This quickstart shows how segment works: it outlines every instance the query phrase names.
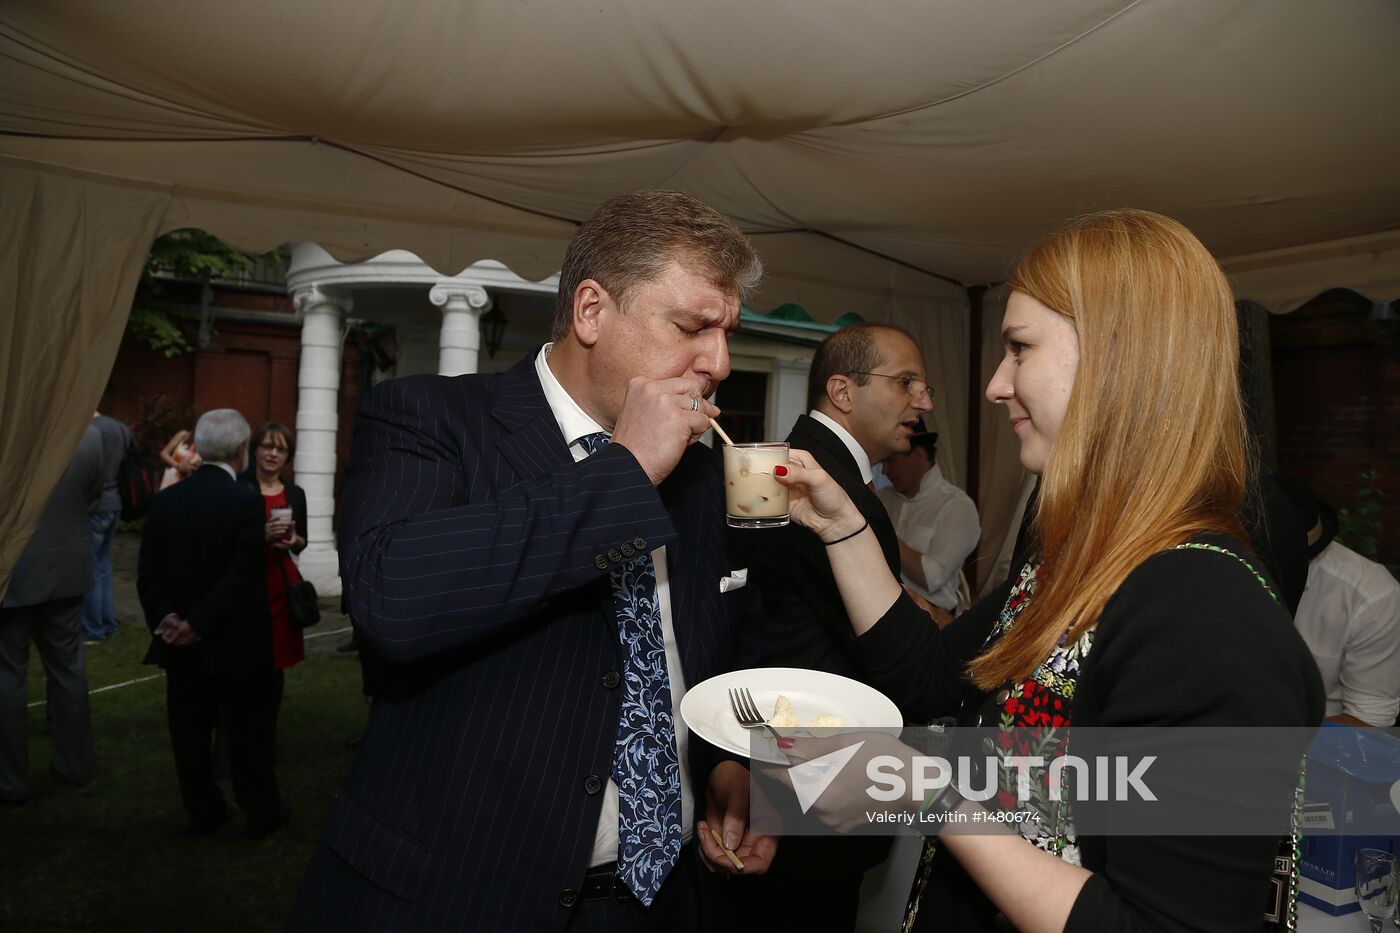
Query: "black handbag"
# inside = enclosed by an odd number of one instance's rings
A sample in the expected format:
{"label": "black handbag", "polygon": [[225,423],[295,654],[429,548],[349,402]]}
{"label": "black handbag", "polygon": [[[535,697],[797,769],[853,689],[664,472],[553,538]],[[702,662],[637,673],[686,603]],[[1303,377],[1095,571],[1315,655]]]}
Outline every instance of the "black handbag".
{"label": "black handbag", "polygon": [[303,630],[320,623],[320,612],[317,604],[318,595],[313,584],[304,579],[292,584],[288,578],[284,561],[279,559],[278,566],[286,586],[286,598],[291,626],[297,630]]}

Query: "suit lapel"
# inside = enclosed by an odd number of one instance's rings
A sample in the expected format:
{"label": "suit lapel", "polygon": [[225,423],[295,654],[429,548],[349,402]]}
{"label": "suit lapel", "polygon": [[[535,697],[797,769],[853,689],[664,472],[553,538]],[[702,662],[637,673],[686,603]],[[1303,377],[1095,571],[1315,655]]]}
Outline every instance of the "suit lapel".
{"label": "suit lapel", "polygon": [[[660,489],[662,499],[675,524],[678,537],[666,547],[671,617],[687,685],[704,679],[717,651],[706,644],[718,630],[718,578],[707,572],[721,563],[713,553],[724,544],[717,536],[708,512],[718,508],[717,497],[723,488],[716,477],[713,489],[701,488],[708,475],[704,452],[692,448]],[[532,479],[574,461],[546,398],[534,365],[535,354],[529,354],[500,377],[496,401],[491,414],[503,430],[497,450],[521,479]],[[602,606],[611,605],[610,583],[605,575],[599,583]],[[615,637],[616,621],[613,611],[601,613]],[[703,588],[709,585],[715,588],[713,594]]]}
{"label": "suit lapel", "polygon": [[835,478],[874,529],[891,572],[898,578],[900,565],[898,541],[892,524],[882,502],[866,485],[856,461],[848,448],[829,428],[808,416],[804,415],[799,417],[789,437],[790,445],[808,449],[823,468]]}
{"label": "suit lapel", "polygon": [[666,560],[669,583],[670,616],[687,685],[694,682],[693,666],[696,656],[693,636],[696,628],[689,610],[694,604],[692,592],[700,569],[695,565],[698,552],[694,538],[697,529],[691,523],[692,509],[686,508],[687,501],[694,493],[683,474],[684,466],[680,465],[663,483],[658,491],[677,531],[676,539],[666,546]]}
{"label": "suit lapel", "polygon": [[661,486],[660,494],[677,530],[676,540],[668,544],[666,553],[669,582],[671,619],[687,685],[693,685],[709,677],[719,650],[714,638],[722,626],[719,616],[718,575],[725,573],[719,553],[723,546],[714,517],[719,508],[718,497],[722,489],[722,480],[708,469],[706,450],[692,444],[676,470]]}
{"label": "suit lapel", "polygon": [[492,416],[506,431],[498,443],[499,452],[521,478],[535,478],[572,461],[567,445],[545,397],[534,363],[535,355],[529,354],[501,376]]}
{"label": "suit lapel", "polygon": [[829,428],[807,415],[800,415],[788,439],[791,446],[807,450],[815,456],[824,469],[845,486],[851,483],[864,488],[864,483],[858,464],[848,448]]}

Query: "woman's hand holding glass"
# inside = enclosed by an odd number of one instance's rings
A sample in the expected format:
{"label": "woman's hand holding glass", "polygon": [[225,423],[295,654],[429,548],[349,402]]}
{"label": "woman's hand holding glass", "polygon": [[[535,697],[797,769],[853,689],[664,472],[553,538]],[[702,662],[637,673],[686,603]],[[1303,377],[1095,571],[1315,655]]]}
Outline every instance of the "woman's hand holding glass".
{"label": "woman's hand holding glass", "polygon": [[774,469],[778,482],[789,488],[789,508],[791,520],[813,531],[824,542],[834,541],[859,530],[865,523],[865,519],[846,493],[828,473],[820,467],[809,452],[793,448],[787,467]]}
{"label": "woman's hand holding glass", "polygon": [[291,522],[282,518],[268,518],[265,523],[264,530],[266,542],[275,546],[281,546],[285,547],[288,541],[288,533],[291,528]]}

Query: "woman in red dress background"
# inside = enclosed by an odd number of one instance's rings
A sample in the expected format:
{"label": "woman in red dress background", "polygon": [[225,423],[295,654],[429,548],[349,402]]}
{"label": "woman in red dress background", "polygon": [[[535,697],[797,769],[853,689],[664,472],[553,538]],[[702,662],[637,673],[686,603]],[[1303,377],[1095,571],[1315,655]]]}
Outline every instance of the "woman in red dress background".
{"label": "woman in red dress background", "polygon": [[[303,633],[291,625],[286,595],[288,584],[298,582],[301,578],[291,555],[299,553],[306,547],[307,506],[305,493],[299,486],[283,479],[282,473],[289,465],[295,449],[293,432],[281,423],[269,422],[258,427],[250,437],[251,463],[240,479],[262,494],[265,509],[266,575],[272,646],[273,665],[276,672],[274,715],[279,712],[284,688],[284,671],[304,659]],[[291,519],[272,517],[275,509],[291,509]]]}

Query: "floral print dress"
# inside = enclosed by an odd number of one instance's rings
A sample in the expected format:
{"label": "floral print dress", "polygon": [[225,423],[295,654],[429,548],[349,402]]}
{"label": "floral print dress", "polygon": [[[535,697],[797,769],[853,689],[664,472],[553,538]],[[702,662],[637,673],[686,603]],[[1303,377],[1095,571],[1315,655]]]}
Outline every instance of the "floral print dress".
{"label": "floral print dress", "polygon": [[[1039,756],[1048,761],[1067,752],[1071,708],[1078,678],[1093,643],[1093,628],[1071,642],[1063,638],[1047,659],[1020,684],[1009,683],[990,697],[996,708],[995,726],[999,731],[989,752],[1003,758],[1010,756]],[[1026,820],[1010,821],[1031,844],[1079,866],[1080,853],[1068,804],[1074,792],[1067,786],[1058,801],[1050,800],[1047,769],[1031,769],[1030,797],[1024,804],[1017,801],[1014,770],[1001,767],[997,796],[985,804],[990,809],[1031,812]],[[1022,569],[983,648],[1006,635],[1035,594],[1039,564],[1027,563]],[[926,839],[902,929],[912,931],[920,902],[931,873],[936,849],[936,839]],[[981,722],[984,727],[994,724],[984,717]]]}
{"label": "floral print dress", "polygon": [[[1011,756],[1036,756],[1048,761],[1067,752],[1070,711],[1081,669],[1094,641],[1094,628],[1072,641],[1063,638],[1046,660],[1019,685],[1005,687],[994,696],[998,704],[997,756],[1004,758]],[[1081,858],[1068,802],[1073,796],[1071,787],[1060,794],[1061,800],[1050,800],[1048,769],[1031,769],[1030,798],[1022,804],[1017,801],[1014,772],[1006,767],[998,770],[1002,782],[994,803],[1005,811],[1030,810],[1032,818],[1015,823],[1022,835],[1037,847],[1078,866]],[[1038,566],[1027,564],[1013,588],[1007,606],[989,636],[988,644],[1006,635],[1034,593]]]}

